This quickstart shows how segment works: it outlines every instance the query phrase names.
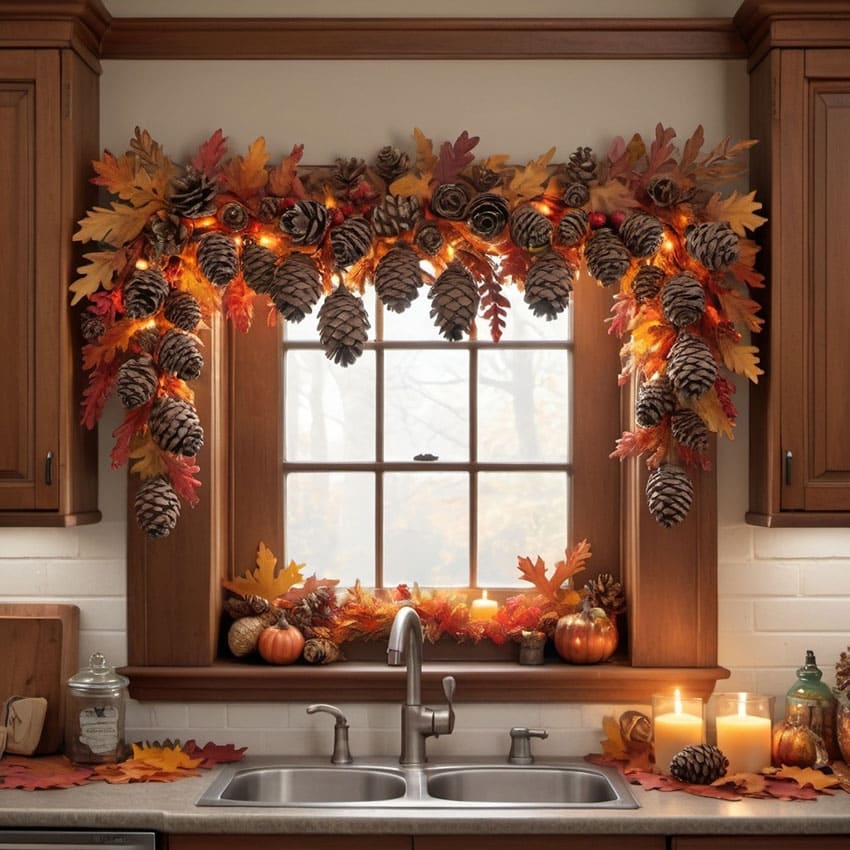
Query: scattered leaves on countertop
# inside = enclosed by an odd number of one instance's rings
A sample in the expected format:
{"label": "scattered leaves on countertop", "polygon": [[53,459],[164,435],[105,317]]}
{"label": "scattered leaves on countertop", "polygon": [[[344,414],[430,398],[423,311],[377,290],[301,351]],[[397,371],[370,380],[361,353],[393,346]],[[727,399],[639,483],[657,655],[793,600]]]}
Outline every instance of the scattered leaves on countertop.
{"label": "scattered leaves on countertop", "polygon": [[0,759],[0,789],[41,790],[67,788],[88,783],[93,772],[91,769],[73,764],[67,757],[61,756],[28,757],[6,755]]}

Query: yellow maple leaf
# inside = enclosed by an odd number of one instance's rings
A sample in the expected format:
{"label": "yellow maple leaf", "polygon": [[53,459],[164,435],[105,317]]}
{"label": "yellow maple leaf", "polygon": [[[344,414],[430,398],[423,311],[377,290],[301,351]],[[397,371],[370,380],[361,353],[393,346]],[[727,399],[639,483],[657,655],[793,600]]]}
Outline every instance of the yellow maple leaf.
{"label": "yellow maple leaf", "polygon": [[758,303],[735,290],[718,290],[717,296],[723,311],[730,321],[751,331],[760,331],[765,319],[756,314],[762,309]]}
{"label": "yellow maple leaf", "polygon": [[139,168],[137,157],[129,152],[117,158],[109,151],[105,150],[102,160],[96,160],[91,164],[98,177],[92,181],[105,187],[109,192],[125,200],[129,200],[137,175]]}
{"label": "yellow maple leaf", "polygon": [[298,564],[293,560],[276,574],[277,559],[269,548],[261,541],[258,546],[256,560],[257,568],[246,572],[240,577],[221,582],[225,588],[243,596],[255,594],[271,601],[284,594],[293,586],[303,580],[303,570],[307,564]]}
{"label": "yellow maple leaf", "polygon": [[762,208],[762,204],[754,200],[755,196],[755,190],[745,195],[739,195],[738,191],[734,191],[727,198],[721,198],[720,193],[713,194],[706,205],[706,212],[714,220],[727,222],[733,231],[740,236],[745,236],[746,230],[754,230],[767,221],[765,217],[758,215],[755,211]]}
{"label": "yellow maple leaf", "polygon": [[794,766],[783,765],[781,769],[777,771],[776,776],[792,779],[800,786],[810,785],[816,790],[820,790],[837,787],[840,787],[840,780],[834,775],[827,775],[818,770],[811,768],[802,768]]}
{"label": "yellow maple leaf", "polygon": [[204,315],[208,316],[218,313],[222,297],[221,288],[210,283],[197,266],[194,255],[189,255],[188,251],[183,257],[180,277],[177,284],[177,288],[190,294],[198,301]]}
{"label": "yellow maple leaf", "polygon": [[105,242],[117,248],[121,247],[137,237],[149,219],[156,211],[164,207],[164,202],[153,200],[139,207],[112,202],[111,209],[95,207],[87,213],[86,217],[78,222],[79,230],[73,235],[73,241],[84,242],[90,241]]}
{"label": "yellow maple leaf", "polygon": [[149,431],[134,435],[131,439],[128,454],[129,458],[135,458],[135,462],[130,467],[130,472],[138,475],[143,479],[148,479],[167,472],[167,467],[160,449],[155,443]]}
{"label": "yellow maple leaf", "polygon": [[430,194],[430,173],[423,175],[418,175],[412,172],[410,172],[396,179],[391,185],[389,190],[392,195],[428,197]]}
{"label": "yellow maple leaf", "polygon": [[141,746],[133,742],[132,746],[134,759],[166,772],[175,772],[197,768],[203,762],[203,758],[192,758],[178,745],[171,747]]}
{"label": "yellow maple leaf", "polygon": [[258,137],[249,147],[245,157],[237,155],[231,158],[222,169],[222,179],[229,186],[230,190],[242,200],[246,201],[258,194],[259,190],[265,186],[268,180],[268,172],[265,167],[270,155],[266,150],[264,137]]}
{"label": "yellow maple leaf", "polygon": [[433,142],[426,137],[422,131],[418,128],[414,128],[413,134],[416,144],[416,169],[423,175],[428,175],[429,180],[439,157],[433,153]]}
{"label": "yellow maple leaf", "polygon": [[102,251],[86,253],[82,256],[88,263],[77,268],[77,273],[82,276],[70,285],[70,290],[74,295],[71,304],[75,305],[84,297],[91,295],[101,287],[107,291],[112,289],[113,285],[112,276],[126,262],[126,252],[122,250],[116,251]]}
{"label": "yellow maple leaf", "polygon": [[732,372],[745,376],[754,383],[758,383],[758,376],[764,374],[763,370],[758,367],[759,360],[757,347],[750,345],[742,345],[725,336],[719,336],[718,343],[725,366]]}
{"label": "yellow maple leaf", "polygon": [[618,180],[610,180],[605,183],[590,185],[590,199],[589,204],[591,209],[606,213],[627,209],[639,205],[630,188]]}
{"label": "yellow maple leaf", "polygon": [[717,395],[716,390],[712,387],[705,393],[691,402],[692,409],[699,414],[709,429],[713,432],[724,436],[731,440],[734,440],[734,425],[727,416]]}
{"label": "yellow maple leaf", "polygon": [[532,199],[540,195],[543,187],[549,177],[548,166],[557,149],[553,147],[546,152],[532,160],[522,167],[517,167],[503,194],[509,202],[516,203]]}
{"label": "yellow maple leaf", "polygon": [[499,154],[489,155],[483,162],[481,166],[485,169],[495,172],[499,172],[503,170],[509,158],[509,155]]}

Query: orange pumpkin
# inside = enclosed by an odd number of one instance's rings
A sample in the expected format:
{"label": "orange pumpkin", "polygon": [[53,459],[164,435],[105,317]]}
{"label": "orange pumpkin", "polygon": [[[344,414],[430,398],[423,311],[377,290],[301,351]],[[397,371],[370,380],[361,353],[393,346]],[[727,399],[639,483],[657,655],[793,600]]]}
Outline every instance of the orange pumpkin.
{"label": "orange pumpkin", "polygon": [[557,652],[566,661],[576,664],[592,664],[607,660],[615,652],[618,641],[618,631],[616,625],[601,608],[591,608],[586,602],[582,611],[564,616],[558,620],[554,636],[554,644]]}
{"label": "orange pumpkin", "polygon": [[284,614],[281,614],[278,622],[264,629],[260,635],[257,645],[258,652],[263,659],[270,663],[283,665],[294,663],[300,657],[305,644],[305,639],[300,630],[288,623]]}
{"label": "orange pumpkin", "polygon": [[821,736],[808,727],[785,722],[777,725],[773,734],[772,758],[775,766],[821,767],[829,763],[829,759],[826,747]]}

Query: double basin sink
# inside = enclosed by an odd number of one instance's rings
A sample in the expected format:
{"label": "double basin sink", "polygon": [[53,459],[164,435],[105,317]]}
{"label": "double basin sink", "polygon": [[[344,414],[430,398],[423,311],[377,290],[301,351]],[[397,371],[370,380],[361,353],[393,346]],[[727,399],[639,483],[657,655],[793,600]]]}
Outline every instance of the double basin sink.
{"label": "double basin sink", "polygon": [[639,808],[625,780],[617,770],[574,759],[554,759],[531,765],[516,765],[486,760],[427,764],[423,767],[405,767],[389,760],[373,759],[367,763],[336,766],[306,759],[295,762],[279,759],[256,759],[226,768],[197,802],[199,806],[324,807],[453,808],[555,808],[630,809]]}

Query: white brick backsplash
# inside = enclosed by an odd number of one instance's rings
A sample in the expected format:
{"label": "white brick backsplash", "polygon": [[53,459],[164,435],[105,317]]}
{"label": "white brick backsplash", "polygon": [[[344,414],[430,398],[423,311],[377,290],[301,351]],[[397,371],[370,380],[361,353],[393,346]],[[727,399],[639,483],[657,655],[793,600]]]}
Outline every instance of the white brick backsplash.
{"label": "white brick backsplash", "polygon": [[850,558],[850,529],[838,528],[810,529],[782,528],[759,528],[753,528],[754,553],[756,558],[767,559],[777,558],[786,560],[796,558],[809,560],[827,558]]}
{"label": "white brick backsplash", "polygon": [[186,705],[167,703],[158,703],[152,707],[151,720],[153,728],[171,728],[184,730],[188,728],[188,709]]}
{"label": "white brick backsplash", "polygon": [[718,609],[718,626],[720,632],[731,631],[735,632],[752,631],[754,624],[753,602],[748,599],[732,599],[720,598]]}
{"label": "white brick backsplash", "polygon": [[27,596],[38,597],[47,593],[47,570],[43,564],[35,560],[12,558],[9,559],[0,559],[0,598],[4,601],[21,601],[8,598],[14,596]]}
{"label": "white brick backsplash", "polygon": [[[841,560],[837,561],[819,562],[812,564],[806,563],[800,567],[801,583],[801,591],[804,595],[815,596],[844,595],[850,597],[850,560]],[[850,622],[848,622],[848,631],[850,631]]]}
{"label": "white brick backsplash", "polygon": [[120,558],[111,558],[102,560],[56,560],[46,561],[41,568],[45,574],[45,584],[43,592],[47,595],[72,597],[81,596],[124,597],[126,593],[126,577],[125,560]]}
{"label": "white brick backsplash", "polygon": [[[120,521],[103,521],[94,525],[80,526],[77,530],[79,534],[79,548],[80,556],[87,559],[101,558],[126,560],[126,522]],[[122,495],[121,504],[123,505],[124,499]]]}
{"label": "white brick backsplash", "polygon": [[93,631],[81,630],[79,638],[80,649],[79,653],[80,659],[80,668],[88,667],[90,656],[96,652],[102,653],[106,658],[110,666],[117,667],[125,665],[127,661],[126,632]]}
{"label": "white brick backsplash", "polygon": [[0,528],[0,558],[73,558],[79,556],[79,539],[78,534],[81,527],[71,528]]}
{"label": "white brick backsplash", "polygon": [[80,631],[126,631],[126,605],[123,598],[115,597],[106,597],[101,599],[87,598],[68,598],[71,602],[80,608]]}
{"label": "white brick backsplash", "polygon": [[227,705],[227,723],[229,728],[237,729],[252,728],[277,729],[287,727],[289,723],[289,715],[286,703],[277,704],[265,703],[235,703]]}
{"label": "white brick backsplash", "polygon": [[742,525],[740,526],[727,526],[719,528],[718,541],[718,556],[720,561],[747,561],[752,559],[753,553],[753,529],[749,526]]}
{"label": "white brick backsplash", "polygon": [[540,709],[540,724],[543,728],[552,729],[577,729],[582,727],[582,710],[579,705],[569,704],[541,704]]}
{"label": "white brick backsplash", "polygon": [[805,632],[816,628],[819,632],[837,631],[850,635],[850,599],[823,599],[807,598],[805,604],[800,604],[800,600],[758,600],[754,601],[755,627],[758,631]]}
{"label": "white brick backsplash", "polygon": [[801,575],[801,564],[793,562],[749,562],[730,561],[718,563],[718,585],[720,597],[733,596],[796,596],[800,591]]}
{"label": "white brick backsplash", "polygon": [[227,709],[225,705],[213,703],[193,703],[188,705],[188,723],[190,730],[225,728],[227,725]]}

